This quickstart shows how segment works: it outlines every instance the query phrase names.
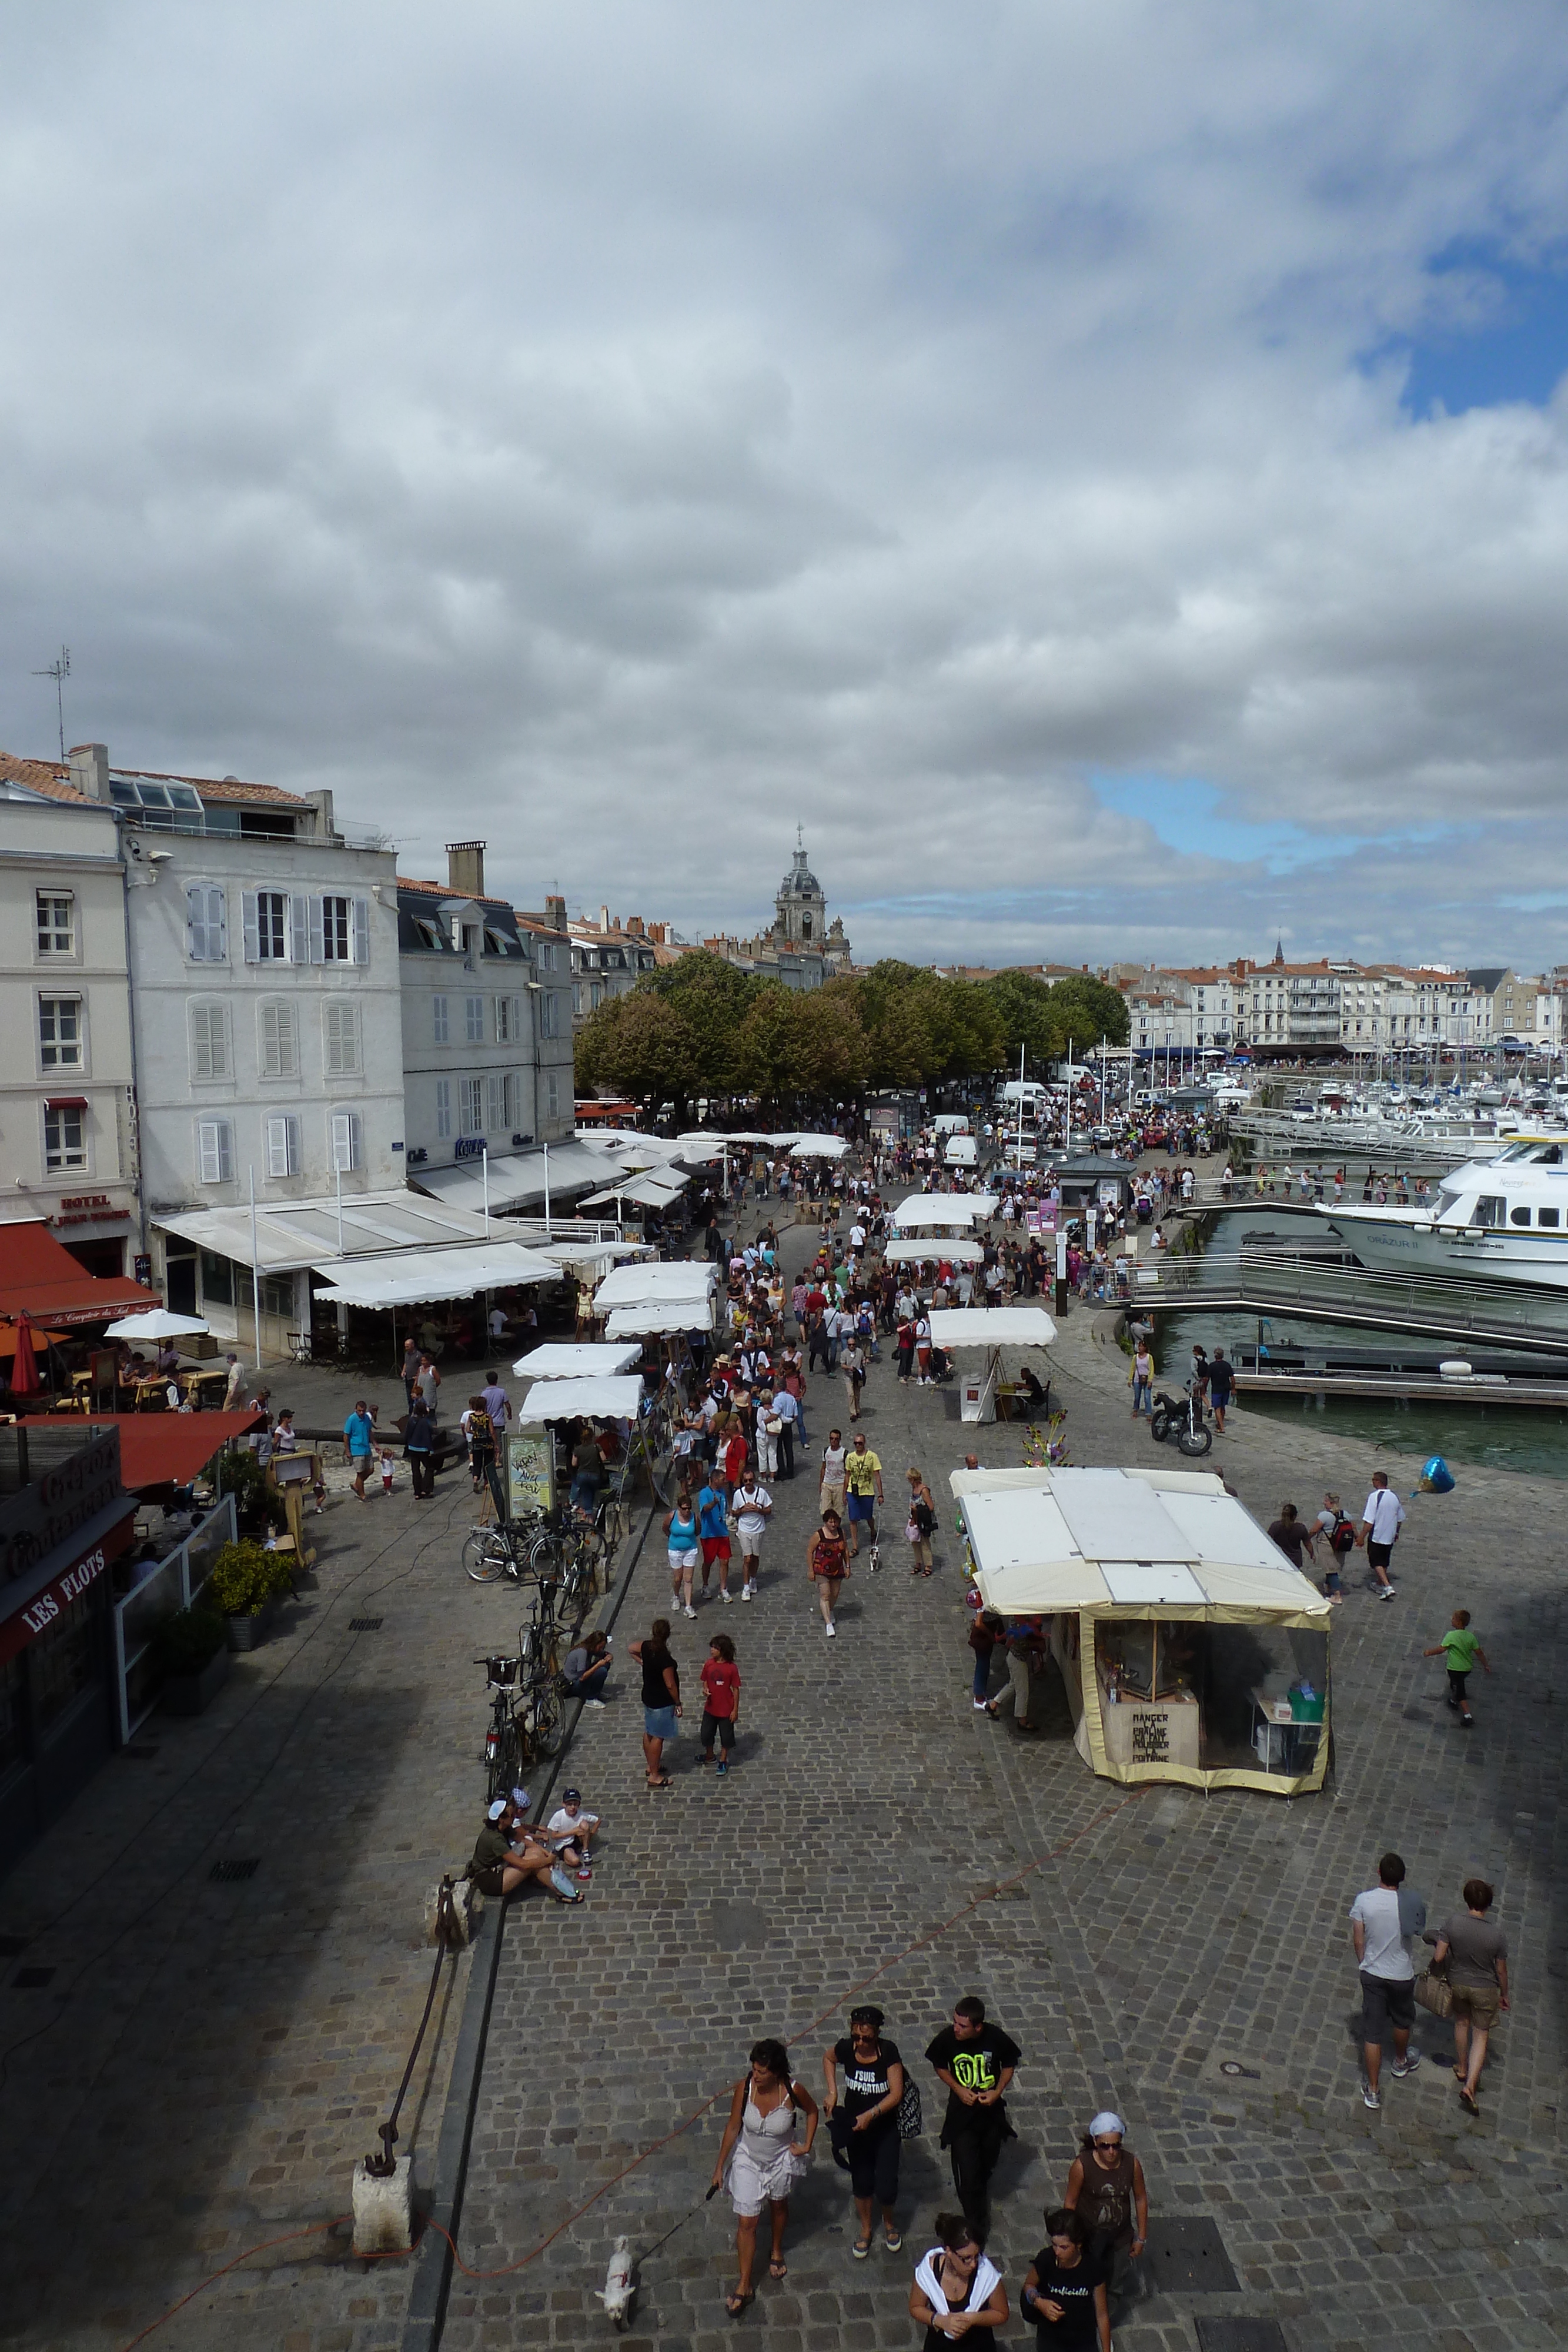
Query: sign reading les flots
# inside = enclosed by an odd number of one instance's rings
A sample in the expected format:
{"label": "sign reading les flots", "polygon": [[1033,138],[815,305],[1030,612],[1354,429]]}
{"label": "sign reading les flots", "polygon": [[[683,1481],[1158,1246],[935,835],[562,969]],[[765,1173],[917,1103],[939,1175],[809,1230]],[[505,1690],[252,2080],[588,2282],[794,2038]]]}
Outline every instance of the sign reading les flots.
{"label": "sign reading les flots", "polygon": [[4,1664],[52,1629],[69,1607],[96,1583],[114,1559],[129,1547],[133,1532],[133,1515],[130,1515],[113,1530],[57,1576],[23,1608],[0,1623],[0,1664]]}

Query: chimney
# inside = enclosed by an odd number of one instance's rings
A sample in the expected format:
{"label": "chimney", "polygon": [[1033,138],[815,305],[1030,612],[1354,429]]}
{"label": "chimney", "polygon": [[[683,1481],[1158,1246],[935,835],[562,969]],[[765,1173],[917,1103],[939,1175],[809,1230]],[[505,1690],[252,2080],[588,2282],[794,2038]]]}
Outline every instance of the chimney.
{"label": "chimney", "polygon": [[68,756],[70,780],[87,797],[108,803],[110,798],[108,749],[103,744],[90,743],[73,747]]}
{"label": "chimney", "polygon": [[335,835],[333,793],[329,789],[305,795],[315,813],[314,838],[331,841]]}
{"label": "chimney", "polygon": [[559,932],[566,932],[568,929],[566,904],[564,897],[548,894],[545,900],[544,919],[547,928]]}
{"label": "chimney", "polygon": [[606,907],[601,905],[599,917],[599,928],[601,932],[608,932],[611,928],[610,909]]}
{"label": "chimney", "polygon": [[641,939],[644,936],[644,925],[642,918],[634,916],[626,919],[626,930],[630,936]]}
{"label": "chimney", "polygon": [[485,895],[484,857],[486,844],[483,839],[446,844],[450,889],[453,895],[481,900]]}

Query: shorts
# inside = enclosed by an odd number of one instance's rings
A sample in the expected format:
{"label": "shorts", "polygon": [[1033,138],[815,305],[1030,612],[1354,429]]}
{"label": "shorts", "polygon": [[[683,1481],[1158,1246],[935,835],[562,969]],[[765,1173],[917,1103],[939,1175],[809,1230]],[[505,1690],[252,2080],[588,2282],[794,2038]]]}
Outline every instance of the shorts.
{"label": "shorts", "polygon": [[356,1454],[351,1456],[351,1467],[356,1475],[369,1475],[374,1468],[374,1455],[367,1454]]}
{"label": "shorts", "polygon": [[875,1499],[873,1494],[851,1493],[848,1503],[848,1516],[852,1521],[874,1521]]}
{"label": "shorts", "polygon": [[701,1540],[702,1559],[706,1566],[719,1560],[727,1561],[732,1558],[731,1545],[727,1535],[716,1538],[704,1537]]}
{"label": "shorts", "polygon": [[755,1559],[760,1556],[766,1522],[748,1532],[744,1528],[737,1529],[738,1538],[743,1557]]}
{"label": "shorts", "polygon": [[1486,2030],[1496,2024],[1500,2011],[1500,1989],[1495,1985],[1485,1987],[1451,1984],[1451,2014],[1453,2018],[1465,2017],[1476,2027]]}
{"label": "shorts", "polygon": [[1380,2044],[1386,2028],[1408,2031],[1415,2025],[1415,2000],[1414,1979],[1389,1979],[1360,1971],[1364,2007],[1363,2038],[1367,2044]]}
{"label": "shorts", "polygon": [[711,1753],[716,1738],[721,1749],[727,1756],[733,1748],[735,1739],[734,1719],[729,1716],[716,1717],[706,1710],[702,1717],[700,1738],[703,1749]]}
{"label": "shorts", "polygon": [[668,1552],[669,1566],[672,1573],[678,1574],[687,1570],[694,1570],[700,1562],[702,1555],[699,1548],[671,1548]]}
{"label": "shorts", "polygon": [[471,1870],[469,1874],[472,1885],[483,1895],[489,1897],[499,1897],[504,1891],[502,1864],[495,1864],[481,1869]]}
{"label": "shorts", "polygon": [[658,1707],[644,1706],[644,1726],[645,1737],[670,1740],[677,1736],[677,1717],[674,1704]]}
{"label": "shorts", "polygon": [[1392,1544],[1384,1544],[1369,1538],[1366,1547],[1368,1561],[1373,1569],[1387,1569],[1391,1560],[1393,1549]]}

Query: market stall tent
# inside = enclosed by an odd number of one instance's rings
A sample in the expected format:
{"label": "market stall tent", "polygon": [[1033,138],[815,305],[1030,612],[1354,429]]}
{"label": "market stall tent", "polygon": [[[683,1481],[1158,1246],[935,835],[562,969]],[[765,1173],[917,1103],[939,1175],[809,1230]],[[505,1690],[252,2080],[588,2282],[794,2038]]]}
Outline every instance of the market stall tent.
{"label": "market stall tent", "polygon": [[972,1265],[984,1259],[983,1246],[970,1239],[949,1235],[929,1235],[923,1239],[902,1238],[890,1241],[882,1251],[884,1262],[894,1264],[933,1262],[945,1259],[948,1264]]}
{"label": "market stall tent", "polygon": [[893,1223],[904,1233],[921,1227],[948,1226],[957,1228],[990,1219],[998,1203],[996,1195],[984,1193],[947,1194],[932,1193],[908,1196],[893,1213]]}
{"label": "market stall tent", "polygon": [[977,1423],[993,1421],[1002,1348],[1047,1348],[1056,1338],[1056,1326],[1044,1308],[1017,1304],[1005,1307],[937,1309],[931,1314],[931,1334],[935,1345],[950,1351],[983,1350],[983,1362],[977,1370],[964,1375],[960,1394],[960,1421]]}
{"label": "market stall tent", "polygon": [[1240,1786],[1287,1796],[1322,1787],[1329,1753],[1328,1601],[1282,1555],[1216,1475],[1131,1469],[1025,1470],[952,1473],[981,1601],[1008,1620],[1043,1620],[1069,1696],[1078,1751],[1101,1774],[1125,1782],[1169,1779],[1205,1788]]}
{"label": "market stall tent", "polygon": [[539,1380],[625,1373],[636,1361],[641,1351],[636,1344],[602,1342],[548,1342],[516,1361],[512,1368],[516,1375]]}
{"label": "market stall tent", "polygon": [[580,1417],[635,1421],[640,1411],[643,1386],[637,1376],[609,1376],[599,1374],[582,1377],[536,1381],[528,1391],[519,1409],[519,1420],[526,1423],[564,1421]]}

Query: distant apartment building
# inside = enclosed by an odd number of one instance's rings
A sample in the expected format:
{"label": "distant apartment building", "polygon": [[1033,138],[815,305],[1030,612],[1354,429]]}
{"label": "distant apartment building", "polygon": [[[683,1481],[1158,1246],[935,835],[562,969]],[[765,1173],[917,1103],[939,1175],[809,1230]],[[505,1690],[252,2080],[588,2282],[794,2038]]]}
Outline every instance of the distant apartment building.
{"label": "distant apartment building", "polygon": [[642,977],[656,969],[659,960],[656,950],[669,941],[669,925],[645,922],[642,917],[612,918],[607,906],[600,908],[597,924],[581,918],[570,921],[573,1023],[580,1025],[607,1000],[629,992]]}
{"label": "distant apartment building", "polygon": [[131,1274],[141,1244],[138,1185],[136,1109],[124,886],[117,824],[110,808],[86,801],[57,763],[0,757],[0,1180],[13,1214],[43,1218],[57,1239],[94,1275]]}

